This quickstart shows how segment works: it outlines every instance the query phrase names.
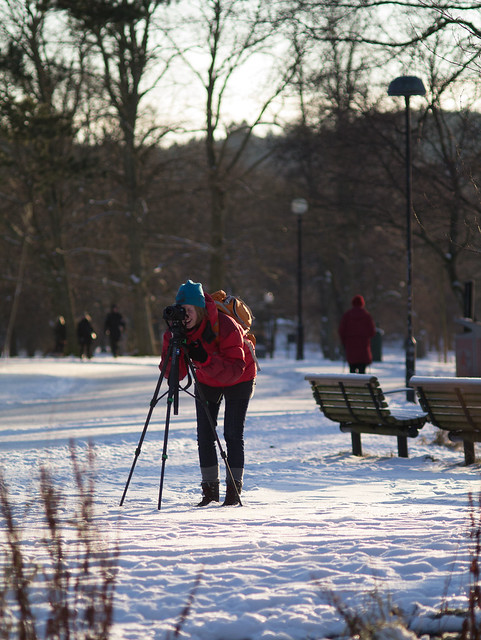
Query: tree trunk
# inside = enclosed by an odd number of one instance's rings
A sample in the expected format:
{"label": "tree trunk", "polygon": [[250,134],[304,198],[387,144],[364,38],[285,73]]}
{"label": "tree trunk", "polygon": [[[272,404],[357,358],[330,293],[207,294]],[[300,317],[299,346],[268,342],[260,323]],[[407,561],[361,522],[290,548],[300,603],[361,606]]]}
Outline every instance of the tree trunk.
{"label": "tree trunk", "polygon": [[150,355],[154,353],[154,334],[152,324],[150,302],[146,276],[145,259],[143,244],[143,227],[145,215],[143,204],[137,193],[137,173],[135,155],[135,144],[132,129],[125,127],[124,134],[126,142],[124,150],[124,169],[125,173],[128,207],[128,225],[130,257],[130,278],[133,289],[134,313],[134,319],[133,328],[136,354],[141,355]]}
{"label": "tree trunk", "polygon": [[22,246],[19,267],[13,299],[3,347],[3,358],[9,358],[11,350],[11,344],[21,293],[23,285],[28,251],[28,241],[27,237],[24,237]]}
{"label": "tree trunk", "polygon": [[57,256],[58,262],[58,266],[54,283],[54,296],[53,305],[59,315],[63,316],[65,320],[66,332],[66,337],[65,354],[78,354],[79,350],[77,341],[76,328],[77,323],[76,318],[74,299],[70,283],[69,272],[65,255],[61,254]]}
{"label": "tree trunk", "polygon": [[225,197],[223,191],[216,183],[214,178],[210,186],[211,198],[211,250],[209,282],[211,292],[225,288],[225,240],[224,236],[225,232]]}
{"label": "tree trunk", "polygon": [[134,321],[133,325],[134,333],[135,347],[137,355],[149,355],[154,354],[154,336],[151,315],[151,311],[148,288],[146,282],[144,259],[142,245],[142,226],[140,222],[135,219],[136,215],[131,215],[130,223],[129,227],[130,231],[130,253],[131,277],[133,289],[134,313]]}

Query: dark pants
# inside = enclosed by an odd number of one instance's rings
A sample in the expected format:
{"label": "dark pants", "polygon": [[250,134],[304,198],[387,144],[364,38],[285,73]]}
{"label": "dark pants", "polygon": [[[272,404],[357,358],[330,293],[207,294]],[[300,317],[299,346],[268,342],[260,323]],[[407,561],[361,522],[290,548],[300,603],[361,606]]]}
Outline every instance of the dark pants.
{"label": "dark pants", "polygon": [[112,335],[112,332],[109,336],[109,339],[112,356],[113,355],[115,358],[118,354],[118,346],[120,338],[120,337]]}
{"label": "dark pants", "polygon": [[359,373],[364,374],[367,365],[362,363],[352,363],[354,364],[350,364],[350,373]]}
{"label": "dark pants", "polygon": [[227,452],[227,460],[230,468],[244,469],[244,434],[245,420],[249,402],[254,390],[254,381],[248,381],[231,386],[217,388],[197,383],[196,389],[197,437],[200,467],[212,467],[218,464],[216,445],[216,438],[199,394],[199,388],[207,403],[207,408],[213,420],[213,424],[217,426],[217,419],[222,399],[225,399],[224,420],[224,436]]}
{"label": "dark pants", "polygon": [[80,356],[81,358],[85,355],[89,360],[92,356],[92,341],[90,340],[91,341],[85,340],[87,341],[81,341],[79,342],[80,352]]}

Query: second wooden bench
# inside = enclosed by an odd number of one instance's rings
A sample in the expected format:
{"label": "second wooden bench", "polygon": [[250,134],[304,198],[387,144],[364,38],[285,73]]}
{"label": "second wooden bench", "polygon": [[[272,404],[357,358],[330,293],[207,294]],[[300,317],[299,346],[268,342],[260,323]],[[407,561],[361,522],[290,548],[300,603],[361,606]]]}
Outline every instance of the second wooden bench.
{"label": "second wooden bench", "polygon": [[464,447],[465,465],[475,463],[475,453],[474,442],[481,442],[481,378],[441,377],[431,377],[413,376],[408,384],[416,390],[421,406],[428,414],[428,420],[437,427],[448,432],[449,439],[454,442],[461,441]]}

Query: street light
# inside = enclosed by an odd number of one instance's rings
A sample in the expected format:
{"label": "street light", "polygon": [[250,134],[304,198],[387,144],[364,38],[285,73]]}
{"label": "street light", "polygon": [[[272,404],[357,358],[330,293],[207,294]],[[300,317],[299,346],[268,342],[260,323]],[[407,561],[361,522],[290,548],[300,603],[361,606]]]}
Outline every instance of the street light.
{"label": "street light", "polygon": [[[407,334],[405,347],[406,351],[406,387],[408,387],[409,380],[415,374],[416,342],[413,336],[412,319],[412,193],[411,189],[412,173],[411,142],[410,103],[410,97],[416,95],[425,95],[426,91],[421,79],[415,76],[402,76],[393,80],[388,87],[388,96],[403,96],[405,100],[405,113],[406,147],[405,155],[406,171],[406,242],[407,264]],[[414,389],[410,389],[405,393],[408,401],[414,402],[415,396]]]}
{"label": "street light", "polygon": [[266,332],[267,352],[272,360],[274,355],[275,345],[275,325],[276,323],[275,318],[272,317],[271,308],[274,301],[274,294],[269,291],[264,293],[264,300],[266,312]]}
{"label": "street light", "polygon": [[303,198],[295,198],[291,204],[291,210],[293,214],[297,216],[297,243],[298,247],[297,256],[297,279],[298,283],[297,290],[297,315],[298,319],[297,332],[297,343],[296,360],[304,360],[304,336],[302,312],[302,216],[308,211],[308,202]]}

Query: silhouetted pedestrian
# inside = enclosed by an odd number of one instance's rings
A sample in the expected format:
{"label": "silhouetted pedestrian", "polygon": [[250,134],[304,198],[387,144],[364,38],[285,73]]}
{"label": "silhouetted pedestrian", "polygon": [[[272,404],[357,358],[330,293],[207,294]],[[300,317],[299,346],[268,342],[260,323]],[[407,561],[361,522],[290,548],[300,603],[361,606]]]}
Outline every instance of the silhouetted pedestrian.
{"label": "silhouetted pedestrian", "polygon": [[77,337],[80,350],[80,356],[82,359],[85,355],[89,360],[92,356],[92,345],[97,336],[91,323],[91,316],[86,312],[77,325]]}
{"label": "silhouetted pedestrian", "polygon": [[66,341],[66,327],[65,320],[63,316],[59,315],[56,320],[53,331],[54,331],[54,337],[55,341],[54,346],[54,353],[63,354],[65,349]]}
{"label": "silhouetted pedestrian", "polygon": [[126,324],[116,305],[112,303],[110,312],[106,316],[104,324],[104,332],[109,338],[111,351],[113,356],[117,358],[118,352],[118,345],[124,331]]}

